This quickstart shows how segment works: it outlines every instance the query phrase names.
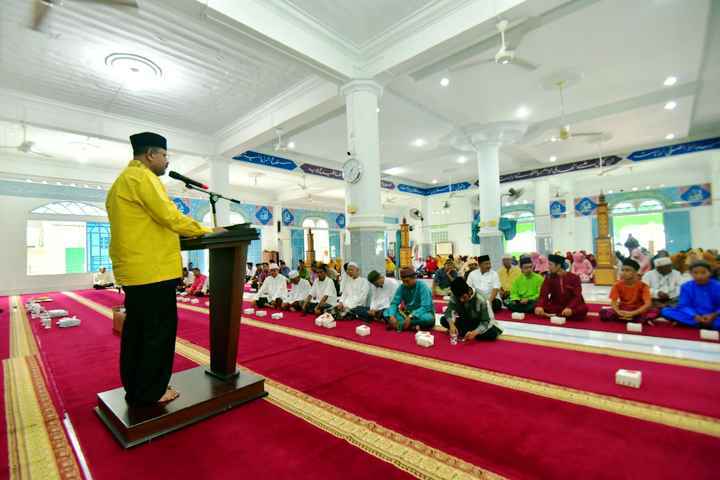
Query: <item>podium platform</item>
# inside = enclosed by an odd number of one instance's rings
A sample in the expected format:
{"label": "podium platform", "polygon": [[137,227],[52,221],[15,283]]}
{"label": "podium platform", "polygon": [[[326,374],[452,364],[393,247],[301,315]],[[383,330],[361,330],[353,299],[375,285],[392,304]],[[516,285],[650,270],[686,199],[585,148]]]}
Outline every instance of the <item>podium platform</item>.
{"label": "podium platform", "polygon": [[122,387],[99,393],[95,412],[124,448],[130,448],[253,400],[266,396],[263,377],[236,370],[236,360],[241,318],[248,244],[259,237],[258,231],[247,224],[231,226],[227,232],[206,235],[195,239],[183,239],[180,246],[184,250],[210,249],[210,282],[213,298],[210,307],[210,367],[202,366],[174,373],[170,381],[180,394],[179,398],[167,404],[138,407],[130,407],[125,400],[125,393]]}

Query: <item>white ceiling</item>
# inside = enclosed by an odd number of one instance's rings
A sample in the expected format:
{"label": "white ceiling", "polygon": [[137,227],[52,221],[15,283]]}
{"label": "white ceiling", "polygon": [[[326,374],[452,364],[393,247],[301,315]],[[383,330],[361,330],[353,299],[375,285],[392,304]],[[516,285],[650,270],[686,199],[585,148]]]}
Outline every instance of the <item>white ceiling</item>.
{"label": "white ceiling", "polygon": [[[270,48],[200,16],[202,5],[192,0],[144,0],[137,11],[70,1],[51,10],[46,21],[45,33],[30,30],[32,3],[26,0],[3,0],[0,5],[0,88],[8,88],[58,101],[90,107],[106,112],[203,133],[212,133],[310,76],[309,69]],[[141,89],[130,85],[104,63],[107,55],[118,52],[138,54],[148,58],[162,68],[164,77],[154,84],[144,83]]]}

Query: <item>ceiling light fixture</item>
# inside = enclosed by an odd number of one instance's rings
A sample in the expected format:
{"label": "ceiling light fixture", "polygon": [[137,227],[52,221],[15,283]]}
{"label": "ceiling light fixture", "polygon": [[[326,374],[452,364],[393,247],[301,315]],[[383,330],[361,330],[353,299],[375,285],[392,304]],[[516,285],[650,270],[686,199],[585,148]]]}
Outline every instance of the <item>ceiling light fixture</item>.
{"label": "ceiling light fixture", "polygon": [[522,119],[527,118],[530,114],[531,112],[529,108],[525,106],[522,106],[518,107],[515,113],[515,117]]}
{"label": "ceiling light fixture", "polygon": [[418,147],[422,147],[426,145],[427,143],[427,141],[425,139],[421,138],[417,138],[411,143],[415,146]]}
{"label": "ceiling light fixture", "polygon": [[142,56],[130,53],[112,53],[105,58],[105,64],[118,74],[123,83],[132,87],[147,86],[147,84],[161,78],[163,73],[161,68],[151,60]]}
{"label": "ceiling light fixture", "polygon": [[380,107],[376,107],[376,113],[379,113],[380,111]]}
{"label": "ceiling light fixture", "polygon": [[395,167],[384,170],[383,173],[389,175],[398,175],[403,173],[406,171],[401,167]]}
{"label": "ceiling light fixture", "polygon": [[632,191],[638,191],[638,187],[632,187]]}
{"label": "ceiling light fixture", "polygon": [[294,141],[290,141],[287,145],[288,148],[290,149],[294,149],[295,147],[295,143]]}
{"label": "ceiling light fixture", "polygon": [[673,101],[669,101],[665,104],[664,108],[667,110],[673,110],[676,108],[677,104],[677,102]]}
{"label": "ceiling light fixture", "polygon": [[549,157],[549,161],[552,162],[558,161],[557,160],[557,156],[553,155]]}
{"label": "ceiling light fixture", "polygon": [[649,185],[644,188],[647,190],[649,190],[651,187]]}
{"label": "ceiling light fixture", "polygon": [[675,137],[676,136],[672,133],[670,133],[665,136],[666,141],[667,140],[673,140]]}
{"label": "ceiling light fixture", "polygon": [[611,194],[615,191],[612,190],[608,190],[608,194]]}
{"label": "ceiling light fixture", "polygon": [[446,87],[448,86],[450,82],[449,78],[445,77],[444,77],[440,80],[440,84],[442,87]]}
{"label": "ceiling light fixture", "polygon": [[557,142],[557,138],[555,137],[551,137],[550,140],[550,142]]}
{"label": "ceiling light fixture", "polygon": [[437,184],[438,182],[438,180],[437,179],[433,179],[432,182],[432,184]]}
{"label": "ceiling light fixture", "polygon": [[459,156],[457,160],[458,163],[463,164],[467,162],[468,161],[467,157],[463,156]]}
{"label": "ceiling light fixture", "polygon": [[668,76],[665,80],[663,84],[665,86],[672,86],[677,82],[677,78],[674,76]]}

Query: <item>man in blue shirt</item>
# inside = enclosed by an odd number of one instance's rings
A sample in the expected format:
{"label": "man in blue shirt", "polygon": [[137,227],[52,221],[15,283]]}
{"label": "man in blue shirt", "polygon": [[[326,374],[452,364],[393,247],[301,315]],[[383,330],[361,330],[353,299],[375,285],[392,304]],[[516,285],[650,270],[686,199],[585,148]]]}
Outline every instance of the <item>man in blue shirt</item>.
{"label": "man in blue shirt", "polygon": [[398,288],[389,307],[385,310],[384,315],[387,321],[388,329],[405,330],[415,330],[419,329],[426,330],[432,329],[435,325],[435,314],[432,299],[432,292],[425,282],[418,282],[415,271],[411,268],[403,268],[400,272],[402,283]]}
{"label": "man in blue shirt", "polygon": [[433,293],[437,295],[450,295],[450,285],[453,280],[459,276],[454,263],[452,259],[448,259],[444,264],[444,268],[437,271],[434,276],[433,283]]}
{"label": "man in blue shirt", "polygon": [[720,286],[720,282],[711,277],[712,273],[710,265],[704,261],[696,261],[689,268],[694,280],[684,283],[681,287],[680,294],[677,306],[662,308],[661,315],[666,319],[697,328],[720,330]]}

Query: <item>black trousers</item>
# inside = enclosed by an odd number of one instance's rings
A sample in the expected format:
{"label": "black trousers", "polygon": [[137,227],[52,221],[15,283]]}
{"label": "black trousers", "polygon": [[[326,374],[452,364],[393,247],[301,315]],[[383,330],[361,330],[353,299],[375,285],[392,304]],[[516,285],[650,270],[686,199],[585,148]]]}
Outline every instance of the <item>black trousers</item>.
{"label": "black trousers", "polygon": [[533,313],[537,301],[532,300],[524,304],[518,301],[509,302],[507,305],[509,309],[513,312],[522,313]]}
{"label": "black trousers", "polygon": [[493,312],[497,312],[501,310],[502,308],[502,301],[500,298],[496,297],[491,303],[491,305]]}
{"label": "black trousers", "polygon": [[[458,317],[455,322],[455,325],[458,330],[458,335],[460,338],[464,337],[467,333],[469,331],[475,330],[479,325],[479,321],[469,321],[462,317]],[[474,338],[478,341],[485,340],[494,340],[502,333],[501,329],[494,325],[493,324],[490,328]],[[440,319],[442,326],[449,329],[449,323],[444,317]]]}
{"label": "black trousers", "polygon": [[170,379],[174,357],[177,326],[177,307],[175,289],[179,280],[175,279],[156,283],[136,286],[124,286],[125,296],[126,319],[123,326],[120,359],[121,380],[126,392],[126,401],[132,405],[152,404],[158,401],[166,391]]}

